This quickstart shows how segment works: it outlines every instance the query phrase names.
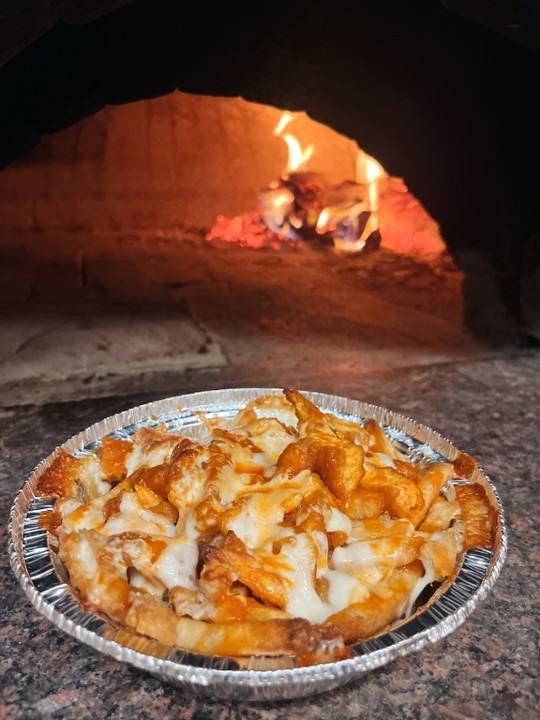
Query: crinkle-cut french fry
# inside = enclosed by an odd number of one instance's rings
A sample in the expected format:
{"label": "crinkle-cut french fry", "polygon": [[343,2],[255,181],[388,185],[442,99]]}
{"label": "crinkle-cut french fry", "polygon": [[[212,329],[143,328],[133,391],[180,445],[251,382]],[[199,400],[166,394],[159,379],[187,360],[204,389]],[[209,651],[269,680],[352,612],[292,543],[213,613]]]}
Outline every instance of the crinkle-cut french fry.
{"label": "crinkle-cut french fry", "polygon": [[35,492],[41,497],[54,498],[72,498],[87,503],[100,496],[110,488],[110,484],[105,481],[105,476],[98,459],[93,453],[82,457],[73,457],[60,448],[50,466],[42,473]]}
{"label": "crinkle-cut french fry", "polygon": [[462,518],[465,530],[465,549],[480,547],[491,547],[495,523],[494,512],[488,500],[484,489],[477,484],[456,485],[456,496],[462,512]]}
{"label": "crinkle-cut french fry", "polygon": [[415,482],[419,481],[421,472],[418,466],[414,465],[410,462],[402,460],[395,458],[394,463],[395,469],[399,471],[399,472]]}
{"label": "crinkle-cut french fry", "polygon": [[460,504],[456,501],[450,501],[439,495],[432,503],[425,518],[418,528],[421,533],[431,534],[448,529],[453,521],[460,517],[461,513]]}
{"label": "crinkle-cut french fry", "polygon": [[223,446],[228,449],[233,448],[237,451],[244,450],[244,456],[251,458],[258,450],[258,449],[250,438],[244,433],[234,429],[222,429],[218,427],[213,430],[213,439],[212,444],[215,446]]}
{"label": "crinkle-cut french fry", "polygon": [[421,562],[415,561],[409,565],[398,569],[386,580],[374,588],[368,598],[362,602],[353,604],[328,618],[325,622],[338,628],[346,644],[373,636],[395,620],[401,617],[407,607],[411,593],[418,580],[422,577],[424,570]]}
{"label": "crinkle-cut french fry", "polygon": [[229,424],[231,428],[247,428],[251,423],[260,418],[277,418],[284,427],[295,433],[298,422],[294,406],[284,400],[284,395],[264,395],[252,401],[248,402],[244,408],[240,410]]}
{"label": "crinkle-cut french fry", "polygon": [[315,432],[299,441],[298,445],[306,452],[310,460],[310,469],[318,475],[333,494],[333,495],[342,500],[349,496],[358,486],[364,475],[364,469],[363,465],[364,453],[361,447],[340,439],[329,433]]}
{"label": "crinkle-cut french fry", "polygon": [[[424,509],[424,499],[417,483],[391,467],[386,468],[371,468],[367,470],[360,483],[358,488],[344,504],[346,510],[353,519],[360,519],[364,517],[375,517],[387,511],[392,518],[404,518],[413,521],[420,509]],[[363,500],[367,505],[362,505]],[[379,505],[375,504],[377,499]]]}
{"label": "crinkle-cut french fry", "polygon": [[68,499],[59,501],[56,506],[62,514],[64,519],[63,524],[66,530],[94,529],[102,527],[114,511],[119,508],[120,500],[123,493],[130,490],[130,481],[124,480],[111,488],[108,492],[95,499],[91,502],[78,504],[74,507],[72,502]]}
{"label": "crinkle-cut french fry", "polygon": [[330,427],[339,439],[358,445],[365,451],[368,449],[371,436],[367,430],[358,424],[351,421],[347,421],[327,413],[325,416]]}
{"label": "crinkle-cut french fry", "polygon": [[214,438],[209,448],[211,458],[208,482],[219,481],[224,471],[231,469],[239,476],[247,474],[263,474],[266,462],[257,446],[253,443],[251,439],[241,433],[230,430],[222,430],[217,428],[214,432]]}
{"label": "crinkle-cut french fry", "polygon": [[169,486],[168,499],[179,511],[182,518],[185,511],[203,499],[210,481],[209,474],[209,468],[213,469],[212,460],[216,460],[215,455],[210,453],[209,448],[191,441],[187,441],[177,446],[171,457],[170,466],[166,479]]}
{"label": "crinkle-cut french fry", "polygon": [[154,513],[161,514],[173,524],[178,520],[179,514],[178,509],[147,486],[142,484],[134,486],[140,506],[144,509],[150,510]]}
{"label": "crinkle-cut french fry", "polygon": [[393,458],[397,456],[397,452],[379,424],[374,419],[369,419],[364,423],[364,427],[370,436],[370,440],[368,449],[373,452],[380,453],[389,457],[389,458]]}
{"label": "crinkle-cut french fry", "polygon": [[163,462],[165,458],[168,458],[175,448],[185,440],[181,437],[170,433],[161,427],[143,427],[135,432],[131,439],[135,447],[139,447],[144,458],[144,465],[149,466]]}
{"label": "crinkle-cut french fry", "polygon": [[[125,466],[125,476],[130,475],[142,468],[152,468],[169,462],[176,448],[180,445],[184,445],[187,440],[181,437],[167,432],[162,428],[152,428],[142,427],[129,440],[123,441],[131,445],[131,450],[128,454],[125,448],[122,461]],[[113,463],[120,463],[119,458],[112,458]],[[108,453],[105,449],[105,460],[108,460]],[[101,456],[102,450],[100,453],[100,460],[102,463]]]}
{"label": "crinkle-cut french fry", "polygon": [[293,405],[298,421],[299,434],[300,438],[315,432],[321,432],[335,435],[339,439],[367,449],[371,438],[366,429],[355,423],[341,419],[329,413],[324,413],[300,393],[296,390],[288,389],[284,393],[288,401]]}
{"label": "crinkle-cut french fry", "polygon": [[134,599],[126,619],[128,625],[138,632],[151,636],[163,643],[210,655],[227,655],[231,656],[287,654],[315,658],[317,662],[330,662],[350,656],[337,629],[327,625],[315,625],[299,618],[209,623],[185,617],[180,618],[169,608],[154,602],[152,598],[141,596]]}
{"label": "crinkle-cut french fry", "polygon": [[122,555],[110,545],[107,537],[93,530],[83,530],[79,532],[68,533],[62,536],[60,546],[60,557],[68,565],[71,584],[78,590],[82,606],[86,610],[99,610],[105,612],[114,620],[123,621],[131,603],[132,591],[127,579],[127,566]]}
{"label": "crinkle-cut french fry", "polygon": [[290,477],[294,477],[304,470],[308,469],[316,473],[334,496],[341,499],[345,499],[355,490],[364,474],[363,460],[364,456],[362,448],[348,441],[342,440],[331,434],[327,433],[317,432],[287,446],[279,457],[277,464],[277,472],[286,474]]}
{"label": "crinkle-cut french fry", "polygon": [[386,506],[386,494],[384,490],[379,487],[374,488],[358,488],[344,501],[340,505],[340,509],[348,515],[353,521],[378,516],[387,513]]}
{"label": "crinkle-cut french fry", "polygon": [[470,479],[478,466],[478,462],[476,459],[465,453],[460,453],[456,459],[451,462],[455,473],[459,477],[465,479]]}
{"label": "crinkle-cut french fry", "polygon": [[456,568],[456,561],[458,553],[462,551],[463,547],[463,538],[464,530],[461,523],[456,523],[454,526],[442,532],[434,534],[425,541],[420,550],[420,557],[427,571],[433,572],[433,580],[440,581],[452,575]]}
{"label": "crinkle-cut french fry", "polygon": [[312,461],[306,449],[302,448],[298,442],[293,442],[284,449],[277,460],[276,469],[276,473],[286,475],[291,478],[294,477],[304,470],[310,470]]}
{"label": "crinkle-cut french fry", "polygon": [[418,527],[426,515],[432,503],[439,494],[446,482],[452,478],[453,474],[453,469],[451,464],[447,463],[431,463],[422,472],[418,481],[418,485],[424,499],[424,503],[414,510],[410,518],[414,525]]}
{"label": "crinkle-cut french fry", "polygon": [[[230,532],[225,539],[223,547],[210,547],[206,554],[205,563],[201,576],[203,584],[206,578],[211,578],[217,574],[229,578],[234,578],[239,582],[249,588],[256,597],[279,608],[284,608],[286,601],[286,592],[285,581],[277,572],[267,569],[261,561],[249,554],[243,542]],[[274,560],[274,564],[278,563],[277,556]]]}
{"label": "crinkle-cut french fry", "polygon": [[[211,592],[196,591],[179,586],[172,588],[169,592],[169,597],[176,613],[179,617],[188,616],[195,619],[216,622],[238,620],[257,620],[290,617],[287,613],[271,606],[262,604],[252,597],[246,594],[239,588],[233,593],[228,582],[227,586],[215,594]],[[210,589],[210,584],[203,586],[206,591]]]}
{"label": "crinkle-cut french fry", "polygon": [[293,405],[298,421],[298,431],[300,438],[315,431],[328,431],[330,426],[324,413],[302,394],[296,390],[287,388],[284,392],[286,399]]}
{"label": "crinkle-cut french fry", "polygon": [[338,507],[335,497],[331,493],[320,480],[317,482],[319,476],[313,475],[314,485],[314,489],[306,492],[293,512],[287,518],[299,528],[304,527],[306,523],[311,524],[312,528],[327,532],[326,528],[331,522],[333,510]]}

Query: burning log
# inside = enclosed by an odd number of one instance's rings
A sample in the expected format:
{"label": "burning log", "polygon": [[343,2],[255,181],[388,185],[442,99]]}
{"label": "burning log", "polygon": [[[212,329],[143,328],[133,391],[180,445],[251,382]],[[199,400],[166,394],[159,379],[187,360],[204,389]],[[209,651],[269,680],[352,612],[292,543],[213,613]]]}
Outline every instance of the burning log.
{"label": "burning log", "polygon": [[223,240],[248,247],[278,249],[296,244],[300,241],[315,243],[345,252],[358,252],[377,248],[381,242],[378,213],[379,192],[386,184],[388,176],[378,162],[358,148],[349,169],[341,169],[338,181],[322,173],[306,169],[305,165],[315,153],[315,146],[311,144],[304,146],[287,128],[294,117],[285,111],[272,134],[286,143],[288,151],[287,165],[280,177],[270,183],[259,192],[259,207],[257,211],[248,212],[234,218],[219,216],[206,237],[210,241]]}
{"label": "burning log", "polygon": [[348,180],[332,186],[327,179],[318,173],[297,171],[290,173],[273,182],[260,193],[263,219],[269,229],[275,233],[296,240],[314,240],[335,246],[338,250],[358,252],[367,248],[373,249],[379,246],[380,238],[376,215],[371,202],[369,183],[363,184]]}
{"label": "burning log", "polygon": [[378,181],[385,173],[379,164],[364,153],[359,152],[356,167],[356,181],[347,180],[333,186],[321,173],[301,171],[306,162],[312,157],[314,150],[313,144],[303,148],[297,138],[284,130],[294,117],[289,113],[284,113],[274,131],[274,136],[283,138],[288,148],[288,159],[286,173],[278,180],[273,182],[260,193],[264,223],[275,233],[296,240],[318,240],[333,244],[336,249],[349,252],[358,252],[368,247],[378,247],[380,240],[376,213],[378,201]]}

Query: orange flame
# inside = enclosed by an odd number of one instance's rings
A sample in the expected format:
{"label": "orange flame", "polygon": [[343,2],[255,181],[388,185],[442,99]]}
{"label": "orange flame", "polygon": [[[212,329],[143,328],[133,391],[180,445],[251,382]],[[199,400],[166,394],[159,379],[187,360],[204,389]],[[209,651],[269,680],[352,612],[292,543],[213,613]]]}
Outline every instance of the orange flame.
{"label": "orange flame", "polygon": [[369,202],[372,213],[378,209],[379,193],[378,181],[387,174],[377,160],[363,152],[359,152],[357,157],[356,176],[356,181],[361,184],[367,184],[369,189]]}
{"label": "orange flame", "polygon": [[287,126],[293,119],[293,115],[285,111],[273,132],[274,136],[282,138],[286,143],[288,147],[288,158],[286,170],[287,174],[298,170],[313,156],[314,146],[311,144],[303,149],[298,139],[293,135],[289,133],[283,134],[283,132]]}

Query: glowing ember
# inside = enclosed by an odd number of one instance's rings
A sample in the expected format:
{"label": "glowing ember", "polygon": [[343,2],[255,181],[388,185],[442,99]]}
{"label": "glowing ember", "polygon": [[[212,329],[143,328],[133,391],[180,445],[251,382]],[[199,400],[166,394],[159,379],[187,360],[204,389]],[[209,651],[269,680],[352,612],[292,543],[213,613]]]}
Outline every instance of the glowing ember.
{"label": "glowing ember", "polygon": [[260,211],[254,211],[231,218],[226,217],[222,215],[218,215],[211,229],[205,238],[210,241],[222,241],[234,243],[243,247],[259,248],[270,248],[276,250],[282,249],[286,246],[292,244],[291,240],[275,233],[269,229],[263,220]]}

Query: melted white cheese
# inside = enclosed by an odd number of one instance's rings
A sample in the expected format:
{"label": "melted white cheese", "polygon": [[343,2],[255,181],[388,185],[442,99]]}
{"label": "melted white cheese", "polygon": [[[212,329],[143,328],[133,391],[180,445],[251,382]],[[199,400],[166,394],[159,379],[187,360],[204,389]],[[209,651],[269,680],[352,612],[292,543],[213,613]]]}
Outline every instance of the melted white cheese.
{"label": "melted white cheese", "polygon": [[275,420],[271,423],[269,422],[265,430],[251,435],[251,439],[262,452],[254,454],[253,461],[266,468],[269,464],[275,466],[280,456],[287,446],[293,442],[294,438],[278,421]]}
{"label": "melted white cheese", "polygon": [[137,569],[131,567],[129,575],[129,582],[131,586],[137,589],[142,590],[154,596],[159,597],[163,596],[163,589]]}
{"label": "melted white cheese", "polygon": [[228,518],[226,524],[226,529],[232,531],[250,548],[263,546],[271,539],[277,539],[280,525],[284,519],[285,509],[292,496],[297,496],[299,501],[302,493],[307,491],[310,486],[311,472],[304,471],[291,479],[285,476],[276,475],[272,480],[249,486],[250,492],[241,496],[234,509],[228,512]]}
{"label": "melted white cheese", "polygon": [[287,405],[277,403],[273,405],[268,404],[266,405],[259,405],[255,407],[255,412],[258,418],[274,418],[280,421],[285,426],[296,428],[298,424],[297,418],[293,408]]}
{"label": "melted white cheese", "polygon": [[247,547],[253,548],[262,546],[275,535],[275,528],[283,521],[284,513],[281,502],[289,496],[289,492],[277,490],[270,494],[255,494],[243,497],[238,506],[237,512],[228,519],[226,526],[227,530],[234,532],[237,537],[242,540]]}
{"label": "melted white cheese", "polygon": [[82,502],[71,498],[66,499],[57,501],[55,508],[62,515],[62,519],[68,517],[73,511],[82,506]]}
{"label": "melted white cheese", "polygon": [[383,453],[371,452],[367,453],[366,452],[365,461],[366,466],[383,467],[392,467],[393,469],[397,469],[394,460],[388,455]]}
{"label": "melted white cheese", "polygon": [[176,586],[180,586],[192,590],[196,590],[196,570],[199,557],[198,549],[196,544],[177,539],[169,543],[166,549],[162,551],[157,560],[153,566],[153,571],[155,575],[163,584],[166,588],[171,589]]}
{"label": "melted white cheese", "polygon": [[148,509],[144,509],[140,504],[136,493],[130,492],[122,495],[118,513],[111,516],[103,526],[103,532],[108,535],[120,534],[127,532],[134,532],[153,535],[158,535],[173,536],[176,530],[175,524],[159,513],[155,513]]}
{"label": "melted white cheese", "polygon": [[235,471],[231,464],[227,464],[220,471],[215,480],[218,489],[221,505],[227,505],[233,503],[245,487],[246,483],[249,478],[246,474],[241,474]]}
{"label": "melted white cheese", "polygon": [[313,531],[309,534],[316,550],[316,577],[319,578],[325,573],[328,568],[328,551],[329,547],[327,535],[323,532],[319,531]]}
{"label": "melted white cheese", "polygon": [[87,576],[97,576],[99,573],[99,568],[93,549],[84,534],[81,534],[75,546],[76,550],[76,557],[81,566],[84,568],[84,571]]}
{"label": "melted white cheese", "polygon": [[82,499],[86,502],[93,500],[103,495],[109,491],[112,486],[106,480],[100,463],[98,459],[95,455],[91,454],[81,458],[78,483],[82,486]]}
{"label": "melted white cheese", "polygon": [[322,599],[317,592],[315,585],[315,580],[318,550],[313,537],[306,533],[301,533],[283,544],[280,555],[285,558],[290,568],[287,577],[289,584],[285,609],[293,616],[307,619],[311,622],[318,623],[322,622],[331,615],[347,607],[353,602],[359,602],[369,595],[370,590],[363,582],[346,573],[326,567],[320,574],[319,579],[326,581],[327,587],[326,600]]}
{"label": "melted white cheese", "polygon": [[64,527],[68,530],[75,531],[94,529],[100,527],[103,521],[103,509],[101,505],[95,502],[88,504],[78,504],[72,508],[67,508],[64,517]]}
{"label": "melted white cheese", "polygon": [[395,543],[388,545],[385,540],[373,541],[355,541],[349,544],[336,548],[332,556],[332,565],[338,570],[358,577],[368,585],[373,586],[382,581],[395,566]]}
{"label": "melted white cheese", "polygon": [[360,602],[366,599],[370,593],[369,587],[356,578],[346,573],[340,571],[328,569],[324,576],[328,583],[328,601],[332,608],[332,613],[338,612],[353,603]]}
{"label": "melted white cheese", "polygon": [[301,533],[283,544],[280,555],[285,558],[290,568],[287,574],[288,584],[287,600],[285,608],[288,613],[294,617],[304,618],[315,623],[321,622],[332,613],[328,603],[323,602],[315,590],[314,581],[315,575],[316,553],[313,543],[306,533]]}
{"label": "melted white cheese", "polygon": [[171,444],[165,443],[158,445],[150,451],[145,451],[140,444],[134,443],[132,451],[126,460],[127,476],[131,475],[135,471],[142,467],[152,468],[164,463],[167,458],[170,454],[172,449]]}
{"label": "melted white cheese", "polygon": [[326,521],[326,532],[342,532],[349,536],[352,530],[352,524],[350,518],[338,509],[334,507],[330,507],[329,517]]}
{"label": "melted white cheese", "polygon": [[345,572],[350,572],[362,567],[369,566],[377,562],[378,558],[376,554],[373,550],[369,541],[357,541],[335,548],[332,558],[334,567]]}

